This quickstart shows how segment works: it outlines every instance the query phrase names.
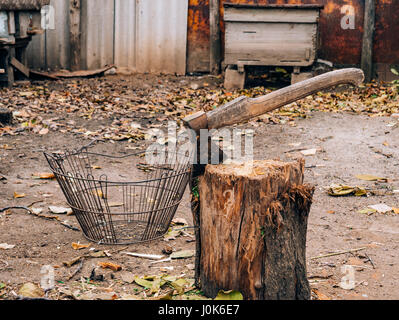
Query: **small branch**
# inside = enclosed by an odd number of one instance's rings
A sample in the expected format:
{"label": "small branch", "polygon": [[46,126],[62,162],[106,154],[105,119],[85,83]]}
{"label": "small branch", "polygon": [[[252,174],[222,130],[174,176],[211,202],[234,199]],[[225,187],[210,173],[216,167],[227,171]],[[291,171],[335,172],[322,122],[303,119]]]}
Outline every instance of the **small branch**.
{"label": "small branch", "polygon": [[84,258],[82,258],[80,263],[76,270],[68,277],[68,280],[70,280],[77,274],[82,270],[84,261]]}
{"label": "small branch", "polygon": [[374,270],[375,268],[375,266],[372,260],[367,254],[366,252],[365,255],[368,260],[365,262],[370,262],[373,268]]}
{"label": "small branch", "polygon": [[38,213],[33,212],[31,209],[25,206],[12,206],[10,207],[1,208],[0,210],[0,213],[6,211],[10,209],[18,209],[25,210],[31,214],[37,217],[43,218],[47,220],[55,220],[59,222],[62,225],[72,230],[76,231],[80,231],[79,229],[66,223],[66,222],[61,221],[58,216],[52,216],[42,215]]}
{"label": "small branch", "polygon": [[343,254],[348,253],[356,252],[359,251],[367,249],[367,247],[361,247],[363,248],[352,249],[344,251],[336,252],[323,255],[312,257],[311,260],[318,259],[326,257],[334,256]]}

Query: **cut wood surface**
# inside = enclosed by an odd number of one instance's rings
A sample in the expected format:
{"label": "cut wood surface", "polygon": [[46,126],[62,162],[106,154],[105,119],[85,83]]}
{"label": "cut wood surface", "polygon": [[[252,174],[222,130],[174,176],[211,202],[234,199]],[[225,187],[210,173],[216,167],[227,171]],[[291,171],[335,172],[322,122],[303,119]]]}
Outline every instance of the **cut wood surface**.
{"label": "cut wood surface", "polygon": [[199,177],[200,219],[200,232],[201,250],[199,260],[201,290],[208,296],[213,297],[221,290],[239,290],[246,299],[262,300],[267,299],[310,299],[310,291],[306,273],[306,263],[305,259],[307,220],[314,188],[303,184],[304,161],[288,162],[264,160],[254,162],[252,167],[247,165],[208,165],[203,176]]}

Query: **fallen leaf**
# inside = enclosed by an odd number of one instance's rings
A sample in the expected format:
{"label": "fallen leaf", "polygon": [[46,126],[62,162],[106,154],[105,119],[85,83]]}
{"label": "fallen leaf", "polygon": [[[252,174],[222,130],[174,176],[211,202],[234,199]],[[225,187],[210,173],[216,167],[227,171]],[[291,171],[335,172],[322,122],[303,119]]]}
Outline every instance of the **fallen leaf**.
{"label": "fallen leaf", "polygon": [[52,173],[33,173],[32,176],[35,179],[55,179],[55,175]]}
{"label": "fallen leaf", "polygon": [[304,156],[315,155],[317,151],[317,149],[315,148],[311,148],[313,149],[309,149],[300,151],[300,153],[304,155]]}
{"label": "fallen leaf", "polygon": [[122,267],[120,265],[109,262],[99,262],[99,265],[104,269],[108,268],[116,272],[117,271],[118,271],[122,270]]}
{"label": "fallen leaf", "polygon": [[31,208],[31,211],[35,214],[39,214],[44,210],[41,208]]}
{"label": "fallen leaf", "polygon": [[15,245],[11,245],[6,243],[1,243],[0,245],[0,249],[6,250],[11,249],[15,247]]}
{"label": "fallen leaf", "polygon": [[19,290],[18,294],[21,296],[31,298],[38,298],[43,297],[45,293],[44,292],[41,288],[36,285],[32,283],[26,283],[22,285],[22,286]]}
{"label": "fallen leaf", "polygon": [[76,257],[69,261],[63,262],[63,266],[64,265],[68,267],[70,267],[78,262],[82,259],[82,256],[77,256],[79,257]]}
{"label": "fallen leaf", "polygon": [[135,276],[130,272],[124,272],[119,275],[122,281],[126,282],[127,283],[133,283],[135,280]]}
{"label": "fallen leaf", "polygon": [[372,215],[373,213],[378,212],[374,209],[370,208],[366,208],[366,209],[359,210],[358,213],[363,214]]}
{"label": "fallen leaf", "polygon": [[145,279],[139,278],[141,277],[136,276],[134,279],[134,282],[139,285],[147,289],[148,289],[152,288],[153,282]]}
{"label": "fallen leaf", "polygon": [[140,300],[142,299],[138,296],[129,294],[124,294],[126,295],[122,295],[119,300]]}
{"label": "fallen leaf", "polygon": [[87,254],[91,257],[96,258],[106,257],[107,256],[105,252],[103,251],[99,251],[95,252],[89,252],[89,254]]}
{"label": "fallen leaf", "polygon": [[180,250],[182,251],[178,251],[171,254],[170,257],[172,259],[181,259],[190,258],[194,256],[195,252],[194,250]]}
{"label": "fallen leaf", "polygon": [[88,248],[90,246],[89,244],[85,245],[73,242],[72,244],[72,248],[75,250],[79,250],[84,248]]}
{"label": "fallen leaf", "polygon": [[331,185],[328,191],[328,194],[332,196],[346,196],[350,195],[361,196],[366,196],[368,192],[364,189],[360,187],[355,187],[344,185]]}
{"label": "fallen leaf", "polygon": [[171,282],[170,283],[175,289],[178,293],[179,294],[183,294],[184,292],[185,287],[186,287],[190,286],[191,282],[186,279],[182,278],[181,278]]}
{"label": "fallen leaf", "polygon": [[54,206],[50,206],[48,207],[50,211],[51,212],[55,214],[65,214],[70,215],[72,213],[72,209],[70,208]]}
{"label": "fallen leaf", "polygon": [[49,129],[47,128],[43,128],[38,132],[40,136],[41,135],[46,135],[49,131]]}
{"label": "fallen leaf", "polygon": [[387,206],[386,204],[381,203],[379,204],[374,205],[370,205],[367,207],[375,210],[379,213],[384,213],[391,212],[393,210],[392,207]]}
{"label": "fallen leaf", "polygon": [[171,221],[175,224],[178,225],[187,225],[187,223],[186,219],[182,218],[175,218]]}
{"label": "fallen leaf", "polygon": [[26,194],[22,193],[20,194],[16,192],[14,192],[14,195],[13,195],[15,199],[20,198],[22,198],[26,196]]}
{"label": "fallen leaf", "polygon": [[109,202],[108,205],[110,207],[120,207],[124,205],[124,203],[118,202]]}
{"label": "fallen leaf", "polygon": [[318,290],[314,288],[313,287],[312,292],[317,296],[317,300],[331,300],[331,298],[322,293]]}
{"label": "fallen leaf", "polygon": [[361,180],[370,181],[377,181],[382,182],[386,182],[389,180],[386,178],[384,178],[372,175],[366,174],[359,174],[361,175],[356,175],[355,177]]}
{"label": "fallen leaf", "polygon": [[22,92],[23,91],[19,92],[19,95],[22,97],[29,97],[33,95],[35,93],[28,91],[24,91]]}
{"label": "fallen leaf", "polygon": [[237,291],[233,290],[228,291],[220,290],[214,300],[243,300],[243,297],[241,293]]}
{"label": "fallen leaf", "polygon": [[396,208],[394,207],[392,208],[394,213],[397,214],[399,214],[399,208]]}

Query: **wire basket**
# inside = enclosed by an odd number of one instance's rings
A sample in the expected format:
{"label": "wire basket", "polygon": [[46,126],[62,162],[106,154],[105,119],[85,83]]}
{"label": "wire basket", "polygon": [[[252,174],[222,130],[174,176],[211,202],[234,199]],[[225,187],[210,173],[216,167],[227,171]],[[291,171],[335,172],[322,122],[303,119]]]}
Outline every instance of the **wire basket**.
{"label": "wire basket", "polygon": [[[191,174],[190,156],[179,154],[175,153],[161,154],[151,153],[151,162],[146,161],[149,152],[143,152],[121,156],[112,156],[99,153],[90,152],[86,146],[77,151],[67,151],[61,154],[53,153],[45,153],[46,158],[60,186],[82,229],[84,236],[91,241],[103,244],[132,244],[156,239],[163,236],[167,231],[180,202]],[[102,168],[106,168],[106,174]]]}

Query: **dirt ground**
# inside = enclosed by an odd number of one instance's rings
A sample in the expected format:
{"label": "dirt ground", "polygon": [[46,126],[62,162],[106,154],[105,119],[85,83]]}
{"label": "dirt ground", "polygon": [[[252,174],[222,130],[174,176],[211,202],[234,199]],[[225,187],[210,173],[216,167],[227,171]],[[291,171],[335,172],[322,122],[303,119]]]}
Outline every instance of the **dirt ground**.
{"label": "dirt ground", "polygon": [[[304,116],[273,114],[240,126],[254,129],[254,153],[256,159],[271,159],[292,160],[303,156],[306,161],[305,181],[316,187],[309,218],[307,241],[307,273],[316,299],[399,299],[398,255],[399,251],[399,215],[394,213],[358,212],[370,205],[382,203],[394,208],[399,207],[399,157],[399,131],[396,127],[397,118],[388,114],[373,116],[365,112],[337,112],[314,108],[303,112]],[[50,172],[42,151],[71,149],[87,144],[92,137],[102,139],[97,150],[113,154],[130,152],[143,144],[141,131],[132,131],[131,122],[139,123],[142,128],[162,126],[167,119],[179,118],[203,105],[218,104],[243,92],[222,92],[220,78],[206,77],[176,77],[141,75],[135,75],[39,83],[1,90],[1,102],[17,112],[14,124],[0,132],[0,208],[14,206],[26,206],[43,209],[43,214],[52,215],[48,210],[49,205],[66,206],[65,198],[55,180],[33,179],[36,172]],[[131,295],[141,298],[150,294],[131,280],[128,274],[137,276],[167,274],[190,279],[194,277],[194,258],[190,258],[154,264],[150,260],[124,255],[125,251],[162,255],[169,245],[174,251],[195,249],[195,245],[192,228],[186,229],[172,240],[161,239],[142,244],[121,246],[92,244],[80,232],[68,228],[56,221],[30,215],[25,210],[11,209],[0,213],[0,242],[15,246],[8,249],[0,249],[0,293],[0,299],[14,299],[21,285],[28,282],[40,284],[42,266],[49,265],[55,268],[56,287],[47,294],[52,299],[89,298],[120,298]],[[371,191],[367,197],[348,196],[336,197],[328,195],[328,188],[332,183],[364,187]],[[123,271],[96,268],[97,272],[104,275],[104,281],[89,281],[90,275],[99,262],[112,262],[121,266]],[[69,267],[63,263],[96,250],[105,250],[109,256],[85,258],[81,270],[71,277],[80,266],[79,262]],[[185,219],[192,226],[188,187],[175,217]],[[339,286],[346,274],[341,268],[345,265],[353,266],[356,288],[348,290]],[[355,178],[359,174],[367,174],[387,178],[382,181],[365,181]],[[59,215],[60,219],[75,227],[79,226],[74,216]],[[302,156],[300,150],[317,148],[316,155]],[[91,245],[80,250],[72,249],[72,242]],[[362,250],[324,257],[319,256],[354,249]],[[259,95],[268,91],[255,88],[247,94]],[[202,99],[208,95],[224,95],[218,100]],[[343,101],[352,99],[343,87]],[[170,100],[173,95],[183,96],[180,100]],[[388,103],[398,105],[399,101],[390,99]],[[187,104],[193,106],[182,111]],[[126,132],[125,123],[131,128]]]}

